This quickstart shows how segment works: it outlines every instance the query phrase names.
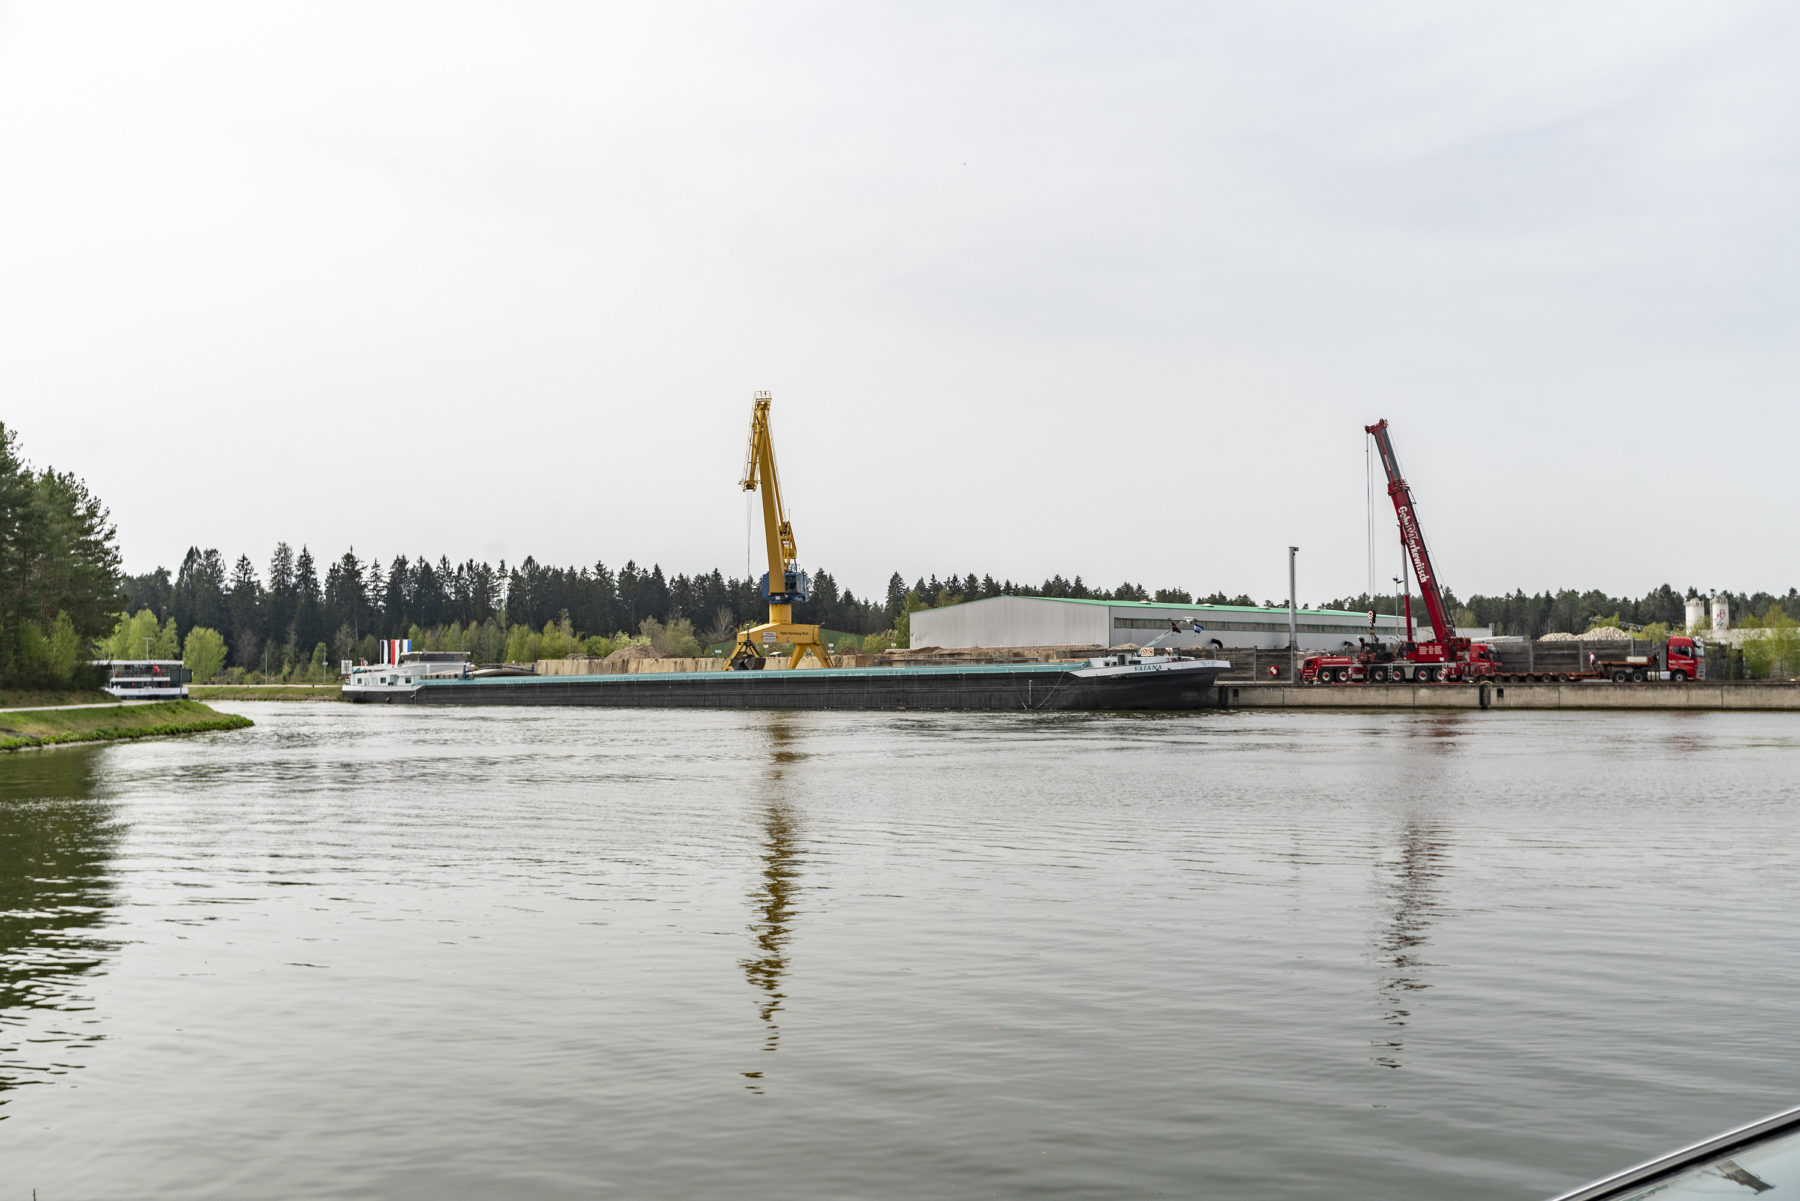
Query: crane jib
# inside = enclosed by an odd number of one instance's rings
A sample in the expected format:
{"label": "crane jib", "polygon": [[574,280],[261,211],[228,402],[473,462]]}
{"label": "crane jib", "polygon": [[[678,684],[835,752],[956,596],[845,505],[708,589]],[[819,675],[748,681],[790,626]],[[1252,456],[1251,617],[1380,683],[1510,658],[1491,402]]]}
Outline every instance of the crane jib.
{"label": "crane jib", "polygon": [[1455,636],[1416,515],[1410,489],[1400,472],[1390,439],[1387,421],[1383,419],[1374,425],[1365,427],[1365,432],[1374,437],[1388,482],[1388,492],[1396,511],[1403,544],[1414,573],[1436,638],[1443,640],[1454,640]]}
{"label": "crane jib", "polygon": [[1432,570],[1411,505],[1403,501],[1397,501],[1397,509],[1403,540],[1413,567],[1417,583],[1422,589],[1433,582]]}

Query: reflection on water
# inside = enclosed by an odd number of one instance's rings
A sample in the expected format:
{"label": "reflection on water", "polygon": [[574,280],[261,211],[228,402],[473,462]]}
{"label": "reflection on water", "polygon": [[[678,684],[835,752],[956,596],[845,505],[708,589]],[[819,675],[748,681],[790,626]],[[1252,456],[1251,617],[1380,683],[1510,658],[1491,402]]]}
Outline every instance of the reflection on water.
{"label": "reflection on water", "polygon": [[24,1084],[45,1082],[80,1065],[75,1054],[102,1039],[83,978],[102,967],[117,946],[96,933],[116,904],[116,886],[111,874],[119,827],[109,804],[93,799],[96,750],[59,750],[0,758],[0,1120],[5,1118],[10,1091]]}
{"label": "reflection on water", "polygon": [[[788,965],[786,956],[793,910],[793,895],[798,877],[797,822],[792,808],[785,799],[784,771],[800,759],[800,753],[792,749],[793,732],[779,717],[769,728],[770,763],[761,780],[762,859],[760,876],[750,898],[756,917],[747,928],[754,934],[755,953],[740,962],[747,980],[760,994],[757,1013],[766,1026],[763,1052],[774,1052],[779,1045],[780,1029],[777,1019],[786,998],[782,989]],[[745,1071],[749,1090],[761,1094],[762,1070]]]}
{"label": "reflection on water", "polygon": [[0,1093],[0,1199],[94,1197],[641,1197],[928,1200],[950,1196],[1517,1201],[1792,1103],[1799,872],[1800,738],[1790,714],[1355,714],[1252,710],[1230,715],[806,714],[560,709],[474,711],[246,703],[254,730],[0,761],[0,1078],[52,1084]]}
{"label": "reflection on water", "polygon": [[1382,1067],[1400,1068],[1404,1041],[1401,1032],[1410,1018],[1419,993],[1431,986],[1424,973],[1430,965],[1424,958],[1433,920],[1442,913],[1444,862],[1447,857],[1447,844],[1442,827],[1414,819],[1403,830],[1398,858],[1391,863],[1391,873],[1379,882],[1379,890],[1385,894],[1385,920],[1379,928],[1373,950],[1381,975],[1378,986],[1382,1020],[1388,1029],[1373,1042],[1373,1062]]}

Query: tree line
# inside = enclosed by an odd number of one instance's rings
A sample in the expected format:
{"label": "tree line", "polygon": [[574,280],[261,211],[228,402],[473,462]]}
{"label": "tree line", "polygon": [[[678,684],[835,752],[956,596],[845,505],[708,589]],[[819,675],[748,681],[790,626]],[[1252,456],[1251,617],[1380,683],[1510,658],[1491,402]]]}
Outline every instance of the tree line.
{"label": "tree line", "polygon": [[[25,463],[13,431],[0,422],[0,687],[58,687],[89,680],[90,658],[190,658],[200,679],[227,669],[262,678],[326,673],[340,660],[375,659],[379,638],[410,638],[420,648],[466,650],[483,662],[524,660],[582,651],[601,654],[627,641],[652,643],[668,653],[697,653],[766,618],[759,581],[714,571],[668,575],[659,564],[554,566],[527,557],[516,565],[398,556],[385,564],[349,550],[322,565],[306,545],[278,543],[263,570],[242,553],[229,565],[217,549],[190,548],[179,567],[124,577],[109,512],[77,476]],[[894,571],[881,595],[858,595],[825,570],[814,572],[811,600],[796,607],[795,619],[837,632],[839,649],[909,644],[911,612],[1004,594],[1171,603],[1255,604],[1247,594],[1198,596],[1178,587],[1151,589],[1127,580],[1109,589],[1057,574],[1035,585],[966,572],[907,578]],[[1642,631],[1683,627],[1686,599],[1700,593],[1663,586],[1638,598],[1572,590],[1445,598],[1459,623],[1529,637],[1614,624]],[[1800,615],[1800,590],[1726,594],[1738,625],[1792,626],[1788,613]],[[1363,595],[1332,600],[1321,607],[1397,612],[1399,597]]]}
{"label": "tree line", "polygon": [[[1680,593],[1666,583],[1640,597],[1614,596],[1597,590],[1581,591],[1566,589],[1529,595],[1522,590],[1496,596],[1472,595],[1465,604],[1448,588],[1442,596],[1457,626],[1493,628],[1494,634],[1535,638],[1551,633],[1582,633],[1603,625],[1616,625],[1628,630],[1684,630],[1687,599],[1712,595],[1691,587]],[[1800,616],[1800,590],[1790,588],[1784,596],[1762,591],[1751,593],[1720,592],[1720,596],[1728,601],[1734,626],[1766,626],[1772,613],[1777,626],[1790,615]],[[1387,613],[1403,611],[1399,594],[1365,594],[1328,601],[1324,607]],[[1416,593],[1411,599],[1416,620],[1425,621],[1424,601]]]}
{"label": "tree line", "polygon": [[120,564],[115,535],[107,509],[76,476],[49,468],[33,470],[21,456],[15,433],[0,422],[0,686],[30,688],[90,687],[99,677],[88,665],[94,640],[112,626],[117,607]]}
{"label": "tree line", "polygon": [[[418,648],[466,650],[482,661],[523,660],[578,652],[604,653],[626,642],[652,642],[667,653],[695,654],[766,618],[759,582],[713,571],[668,575],[659,564],[556,566],[528,557],[516,564],[399,555],[386,564],[348,550],[322,567],[308,547],[279,542],[262,572],[243,554],[228,567],[217,549],[190,548],[176,573],[163,569],[124,579],[122,597],[140,638],[146,629],[166,630],[159,645],[183,646],[194,628],[217,631],[225,647],[224,665],[266,678],[324,671],[341,660],[375,659],[380,639],[411,637]],[[1127,580],[1109,589],[1057,574],[1036,585],[967,572],[907,578],[895,571],[881,597],[858,595],[822,569],[814,573],[811,599],[795,607],[795,619],[840,632],[839,646],[907,645],[911,612],[990,596],[1021,595],[1167,603],[1257,604],[1248,594],[1195,594],[1177,587],[1150,589]],[[1615,596],[1595,590],[1471,596],[1466,603],[1447,590],[1445,598],[1459,624],[1494,627],[1496,633],[1535,637],[1555,631],[1580,632],[1609,621],[1630,628],[1679,628],[1684,624],[1686,593],[1665,585],[1641,597]],[[1741,619],[1784,606],[1800,614],[1800,594],[1727,594]],[[1397,595],[1334,598],[1317,607],[1398,612]]]}
{"label": "tree line", "polygon": [[[555,566],[528,557],[516,564],[399,555],[387,563],[358,556],[353,547],[322,566],[308,546],[279,542],[263,570],[241,553],[229,567],[218,549],[191,547],[174,574],[165,567],[123,579],[124,614],[108,640],[107,652],[123,657],[185,648],[195,629],[215,632],[226,648],[223,665],[256,679],[321,674],[341,660],[374,660],[382,638],[412,638],[417,649],[467,650],[481,661],[518,661],[583,651],[602,654],[626,642],[654,643],[667,653],[698,653],[767,618],[759,581],[719,571],[668,575],[659,564]],[[812,573],[811,599],[795,607],[795,620],[837,632],[838,649],[906,644],[910,612],[990,595],[1040,595],[1098,599],[1188,601],[1193,597],[1181,589],[1148,590],[1129,581],[1109,590],[1057,575],[1036,586],[967,573],[907,579],[896,571],[881,597],[859,596],[823,569]],[[1252,603],[1248,597],[1220,594],[1217,603]]]}

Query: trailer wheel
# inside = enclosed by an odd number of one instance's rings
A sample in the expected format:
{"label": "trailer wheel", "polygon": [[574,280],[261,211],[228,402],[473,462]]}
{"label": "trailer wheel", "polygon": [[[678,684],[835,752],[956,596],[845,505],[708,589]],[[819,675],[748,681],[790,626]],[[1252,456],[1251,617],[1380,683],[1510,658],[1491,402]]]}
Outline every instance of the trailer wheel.
{"label": "trailer wheel", "polygon": [[1631,678],[1633,682],[1644,682],[1646,678],[1646,673],[1641,669],[1632,671]]}
{"label": "trailer wheel", "polygon": [[1557,683],[1564,683],[1568,682],[1569,677],[1567,673],[1557,673],[1555,679]]}
{"label": "trailer wheel", "polygon": [[1687,679],[1687,673],[1683,670],[1678,670],[1671,672],[1671,681],[1679,683],[1684,683]]}
{"label": "trailer wheel", "polygon": [[1622,683],[1627,681],[1628,677],[1627,673],[1622,670],[1615,670],[1612,675],[1613,682],[1618,683]]}

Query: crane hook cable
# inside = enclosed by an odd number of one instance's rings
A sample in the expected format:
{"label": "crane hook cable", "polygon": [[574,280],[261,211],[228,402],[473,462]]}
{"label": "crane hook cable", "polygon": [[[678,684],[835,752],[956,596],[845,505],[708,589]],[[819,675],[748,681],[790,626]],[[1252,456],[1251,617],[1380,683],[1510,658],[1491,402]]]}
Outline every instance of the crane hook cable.
{"label": "crane hook cable", "polygon": [[1367,594],[1370,608],[1374,607],[1375,567],[1376,557],[1373,532],[1374,494],[1372,471],[1372,437],[1365,432],[1365,491],[1366,533],[1365,552],[1368,574]]}

